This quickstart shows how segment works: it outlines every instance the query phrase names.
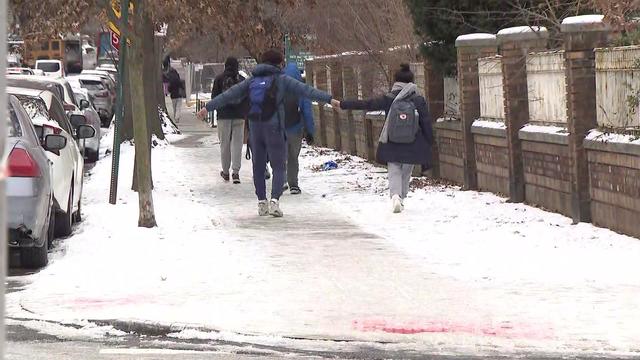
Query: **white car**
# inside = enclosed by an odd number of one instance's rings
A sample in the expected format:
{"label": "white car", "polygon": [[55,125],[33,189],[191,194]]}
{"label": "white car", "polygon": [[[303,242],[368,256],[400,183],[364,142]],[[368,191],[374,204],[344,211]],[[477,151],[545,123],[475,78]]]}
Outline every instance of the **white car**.
{"label": "white car", "polygon": [[7,87],[7,93],[14,95],[18,98],[31,118],[41,141],[49,134],[63,135],[67,140],[67,146],[55,153],[47,151],[47,156],[52,163],[54,204],[56,212],[55,227],[56,236],[67,236],[71,234],[73,223],[81,220],[81,199],[83,183],[83,174],[84,160],[80,152],[77,140],[89,138],[95,135],[95,129],[87,125],[81,125],[73,126],[72,123],[84,124],[86,121],[83,115],[72,114],[70,120],[66,114],[62,104],[58,98],[53,92],[46,90],[37,90],[25,88]]}
{"label": "white car", "polygon": [[43,71],[45,74],[47,76],[55,78],[61,78],[65,76],[64,64],[59,60],[36,60],[35,68]]}
{"label": "white car", "polygon": [[31,88],[33,87],[29,84],[38,84],[42,86],[51,86],[55,88],[58,95],[60,95],[60,100],[62,100],[65,111],[79,111],[79,105],[76,101],[71,86],[68,81],[63,78],[53,78],[45,76],[17,75],[7,75],[8,86]]}
{"label": "white car", "polygon": [[96,131],[93,137],[82,140],[81,143],[84,150],[84,156],[88,163],[98,162],[100,150],[101,128],[101,120],[99,115],[93,106],[90,95],[86,89],[80,88],[73,88],[74,94],[82,112],[86,119],[86,124],[92,126]]}
{"label": "white car", "polygon": [[110,80],[98,75],[79,74],[79,75],[68,76],[66,79],[69,81],[72,87],[78,87],[79,86],[87,90],[92,98],[93,104],[101,118],[103,127],[107,127],[110,125],[115,106],[115,99],[112,92],[110,90]]}
{"label": "white car", "polygon": [[109,71],[108,71],[96,69],[94,70],[84,70],[80,73],[82,74],[89,75],[96,75],[104,77],[106,77],[112,81],[114,85],[114,87],[117,81],[116,76]]}

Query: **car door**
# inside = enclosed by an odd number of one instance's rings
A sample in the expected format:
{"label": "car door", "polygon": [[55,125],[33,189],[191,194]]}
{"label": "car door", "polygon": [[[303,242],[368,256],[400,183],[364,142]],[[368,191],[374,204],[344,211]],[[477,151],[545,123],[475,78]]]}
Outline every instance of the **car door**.
{"label": "car door", "polygon": [[80,152],[80,148],[75,138],[75,131],[72,127],[64,111],[64,109],[60,101],[54,97],[50,105],[49,112],[52,119],[64,130],[63,134],[67,139],[67,146],[61,151],[69,161],[70,169],[74,180],[73,207],[72,212],[77,209],[82,189],[84,159]]}

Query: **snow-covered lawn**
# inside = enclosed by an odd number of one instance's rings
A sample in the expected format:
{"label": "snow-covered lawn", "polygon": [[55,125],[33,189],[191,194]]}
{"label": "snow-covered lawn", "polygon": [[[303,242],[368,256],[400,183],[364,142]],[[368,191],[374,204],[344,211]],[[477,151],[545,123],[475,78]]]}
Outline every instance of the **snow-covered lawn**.
{"label": "snow-covered lawn", "polygon": [[[416,182],[403,214],[392,214],[386,190],[386,172],[359,159],[316,148],[303,148],[301,181],[302,197],[283,196],[284,219],[257,218],[247,162],[243,165],[243,184],[235,187],[218,180],[219,153],[211,136],[197,141],[205,147],[160,146],[153,153],[156,215],[160,226],[154,229],[137,229],[137,196],[129,190],[133,157],[133,147],[123,145],[119,205],[107,204],[111,160],[103,160],[93,169],[84,191],[85,222],[62,245],[49,267],[28,278],[25,291],[7,295],[8,316],[84,324],[95,319],[147,320],[162,323],[189,323],[223,331],[216,334],[190,330],[172,335],[178,337],[221,338],[311,348],[346,345],[285,340],[289,337],[349,339],[361,342],[392,342],[385,346],[439,353],[508,353],[525,351],[629,355],[640,354],[640,241],[586,224],[571,225],[571,219],[521,204],[511,204],[492,194],[460,191],[457,187]],[[317,170],[328,160],[337,161],[339,169],[324,172]],[[172,135],[172,141],[188,140],[190,135]],[[87,335],[99,333],[94,326],[87,326]]]}

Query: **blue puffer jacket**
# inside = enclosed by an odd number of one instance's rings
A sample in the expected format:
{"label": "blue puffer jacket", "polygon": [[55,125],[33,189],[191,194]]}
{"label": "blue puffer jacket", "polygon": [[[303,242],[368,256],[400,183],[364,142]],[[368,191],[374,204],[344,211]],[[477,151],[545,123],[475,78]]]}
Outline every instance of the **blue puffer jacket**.
{"label": "blue puffer jacket", "polygon": [[[277,96],[278,110],[270,121],[277,117],[282,129],[284,129],[284,121],[285,117],[284,110],[284,98],[286,93],[290,93],[300,97],[328,104],[333,97],[325,92],[314,88],[291,77],[285,75],[279,67],[268,64],[259,64],[252,73],[253,77],[277,75]],[[248,78],[209,101],[206,105],[207,110],[211,112],[229,104],[239,104],[249,96],[249,88],[252,78]]]}
{"label": "blue puffer jacket", "polygon": [[[304,127],[307,133],[313,135],[315,134],[315,127],[312,110],[312,105],[310,100],[306,98],[300,97],[298,105],[302,121],[285,129],[290,133],[300,133]],[[289,76],[303,83],[303,80],[300,71],[296,63],[288,63],[285,68],[284,73]]]}

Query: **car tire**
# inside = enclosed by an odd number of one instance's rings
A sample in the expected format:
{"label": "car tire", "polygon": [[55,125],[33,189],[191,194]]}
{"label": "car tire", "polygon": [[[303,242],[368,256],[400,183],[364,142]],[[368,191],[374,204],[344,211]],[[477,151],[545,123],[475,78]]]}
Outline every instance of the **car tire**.
{"label": "car tire", "polygon": [[47,232],[48,236],[48,243],[47,245],[50,250],[53,246],[53,242],[55,239],[55,222],[56,218],[55,213],[55,209],[52,207],[50,211],[50,218]]}
{"label": "car tire", "polygon": [[74,190],[72,185],[69,196],[68,203],[68,211],[58,213],[55,222],[55,235],[58,236],[62,236],[62,237],[71,235],[72,231],[73,219],[73,194]]}
{"label": "car tire", "polygon": [[41,246],[28,247],[20,249],[20,260],[23,268],[34,269],[39,269],[45,267],[48,263],[48,253],[49,245],[52,240],[50,236],[52,235],[51,227],[52,229],[51,223],[56,221],[53,212],[49,216],[49,223],[46,232],[43,232],[44,240]]}
{"label": "car tire", "polygon": [[94,163],[98,161],[99,159],[99,150],[97,151],[89,150],[85,150],[87,155],[87,163]]}

